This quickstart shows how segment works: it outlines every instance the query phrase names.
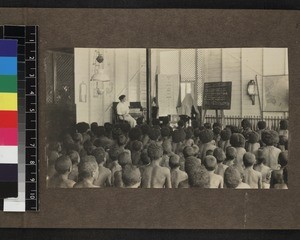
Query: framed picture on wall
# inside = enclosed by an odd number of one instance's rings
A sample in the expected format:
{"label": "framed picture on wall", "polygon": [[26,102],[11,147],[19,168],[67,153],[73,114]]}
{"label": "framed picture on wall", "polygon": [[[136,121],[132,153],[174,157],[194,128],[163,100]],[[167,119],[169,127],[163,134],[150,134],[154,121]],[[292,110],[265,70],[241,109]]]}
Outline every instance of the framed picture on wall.
{"label": "framed picture on wall", "polygon": [[270,112],[288,112],[288,101],[289,97],[288,82],[288,75],[282,75],[278,76],[267,76],[263,77],[263,111]]}

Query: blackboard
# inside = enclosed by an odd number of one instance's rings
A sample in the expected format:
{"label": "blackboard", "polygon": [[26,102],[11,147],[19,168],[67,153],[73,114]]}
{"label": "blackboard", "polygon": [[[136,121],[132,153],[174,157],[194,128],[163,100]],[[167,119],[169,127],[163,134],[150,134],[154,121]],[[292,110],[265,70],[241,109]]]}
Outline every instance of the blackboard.
{"label": "blackboard", "polygon": [[232,82],[212,82],[208,83],[204,83],[203,105],[203,109],[231,109],[231,98],[232,86]]}

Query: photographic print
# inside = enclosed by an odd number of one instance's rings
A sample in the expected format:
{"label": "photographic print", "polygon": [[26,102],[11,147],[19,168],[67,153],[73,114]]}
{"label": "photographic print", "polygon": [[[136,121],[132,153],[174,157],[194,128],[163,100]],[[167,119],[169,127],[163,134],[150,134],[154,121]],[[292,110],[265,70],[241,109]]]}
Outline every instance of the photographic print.
{"label": "photographic print", "polygon": [[288,189],[288,95],[289,91],[288,76],[288,48],[202,48],[196,49],[96,48],[66,49],[49,50],[45,59],[46,67],[46,131],[47,187],[52,188],[173,188]]}

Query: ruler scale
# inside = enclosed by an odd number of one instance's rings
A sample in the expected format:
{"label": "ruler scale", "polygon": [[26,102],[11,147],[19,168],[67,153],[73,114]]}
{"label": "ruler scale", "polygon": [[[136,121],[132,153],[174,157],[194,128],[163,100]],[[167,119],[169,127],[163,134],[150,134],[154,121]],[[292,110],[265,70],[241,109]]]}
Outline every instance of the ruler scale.
{"label": "ruler scale", "polygon": [[5,39],[14,39],[18,40],[18,98],[19,142],[19,150],[18,154],[19,162],[18,166],[19,174],[19,181],[18,185],[19,189],[19,194],[17,199],[13,198],[5,199],[3,206],[4,211],[26,211],[30,210],[34,211],[38,211],[39,202],[38,193],[38,163],[37,140],[37,79],[38,75],[37,68],[37,58],[38,30],[37,26],[1,26],[2,32],[0,36]]}
{"label": "ruler scale", "polygon": [[38,211],[39,204],[38,191],[38,155],[37,140],[38,132],[37,120],[38,116],[37,111],[38,100],[37,95],[37,78],[38,80],[37,63],[38,58],[37,51],[37,46],[38,32],[37,26],[26,26],[25,51],[25,69],[26,89],[25,93],[26,105],[25,113],[26,119],[25,133],[26,137],[25,147],[26,157],[26,164],[25,162],[26,170],[26,210]]}

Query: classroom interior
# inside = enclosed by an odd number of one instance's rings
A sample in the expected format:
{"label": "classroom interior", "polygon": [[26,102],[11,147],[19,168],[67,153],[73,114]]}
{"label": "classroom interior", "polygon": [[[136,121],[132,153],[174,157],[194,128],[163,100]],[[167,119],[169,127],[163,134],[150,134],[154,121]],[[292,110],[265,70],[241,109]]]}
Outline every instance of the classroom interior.
{"label": "classroom interior", "polygon": [[[269,129],[275,128],[281,119],[288,119],[288,48],[235,48],[191,49],[136,49],[80,48],[74,49],[59,49],[48,51],[46,62],[46,71],[47,91],[46,98],[48,119],[46,125],[51,126],[53,122],[58,122],[62,128],[72,123],[85,122],[89,123],[96,122],[101,126],[106,122],[114,123],[117,119],[115,115],[115,107],[119,100],[119,96],[125,94],[130,104],[130,114],[136,118],[143,117],[144,121],[149,123],[155,118],[168,116],[174,125],[182,115],[198,119],[202,122],[211,122],[222,121],[224,125],[228,124],[239,125],[243,118],[248,118],[254,127],[259,120],[265,120]],[[205,83],[232,82],[230,109],[219,111],[215,109],[207,109],[203,106],[204,90]],[[196,108],[196,115],[186,111],[184,104],[186,100]]]}

